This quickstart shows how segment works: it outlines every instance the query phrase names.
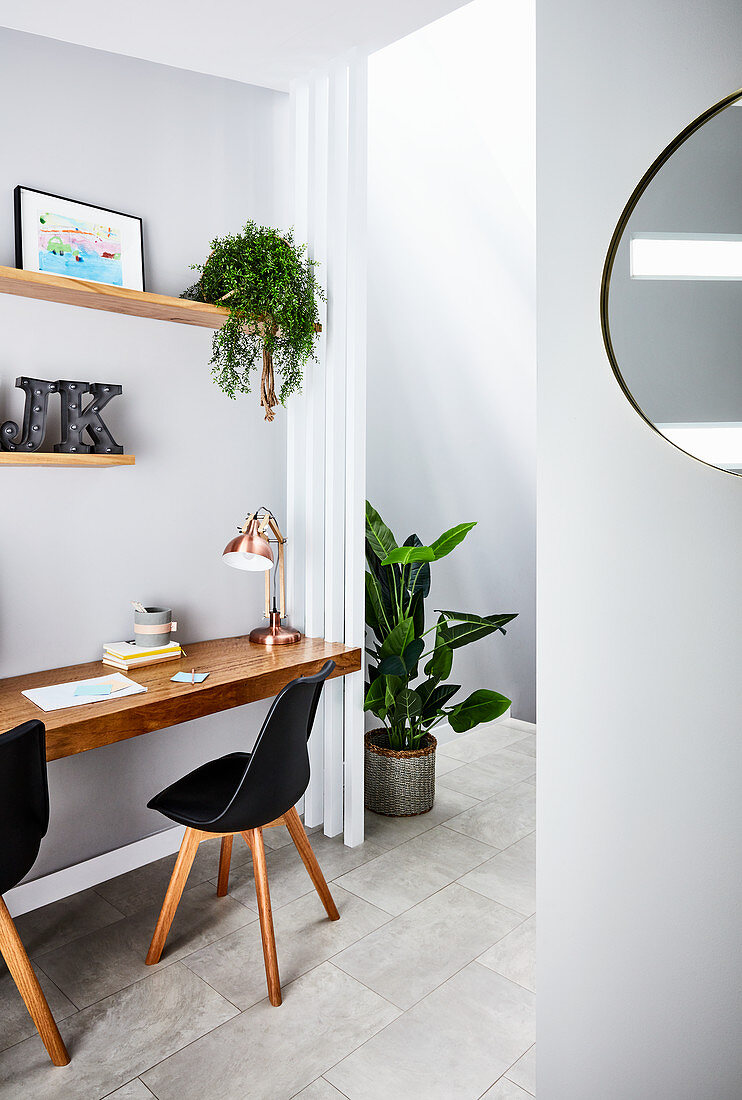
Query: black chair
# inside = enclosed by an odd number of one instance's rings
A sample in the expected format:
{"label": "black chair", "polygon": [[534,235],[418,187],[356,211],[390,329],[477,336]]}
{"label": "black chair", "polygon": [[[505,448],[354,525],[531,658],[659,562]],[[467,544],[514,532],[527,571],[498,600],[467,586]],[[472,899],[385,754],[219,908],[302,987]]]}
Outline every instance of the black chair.
{"label": "black chair", "polygon": [[233,836],[239,833],[251,849],[270,1004],[282,1004],[262,829],[285,824],[331,921],[340,917],[294,805],[307,789],[310,773],[307,744],[323,685],[336,666],[330,659],[317,674],[292,680],[275,698],[251,753],[236,752],[204,764],[155,796],[147,805],[174,821],[187,826],[146,960],[147,964],[158,963],[200,841],[215,836],[222,837],[217,890],[218,897],[227,894]]}
{"label": "black chair", "polygon": [[0,951],[53,1063],[58,1066],[68,1065],[70,1059],[46,1000],[6,905],[1,895],[19,883],[34,864],[49,824],[49,811],[44,724],[34,719],[0,735]]}

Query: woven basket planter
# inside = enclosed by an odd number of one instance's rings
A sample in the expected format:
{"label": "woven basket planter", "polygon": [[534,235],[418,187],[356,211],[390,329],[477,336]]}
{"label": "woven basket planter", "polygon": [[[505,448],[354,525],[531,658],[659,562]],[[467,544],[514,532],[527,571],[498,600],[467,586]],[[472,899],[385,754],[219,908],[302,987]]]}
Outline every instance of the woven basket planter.
{"label": "woven basket planter", "polygon": [[427,734],[420,748],[414,750],[398,751],[389,748],[386,730],[374,730],[365,734],[365,807],[371,811],[388,816],[412,816],[429,812],[433,805],[435,794],[435,754],[437,742],[433,734]]}

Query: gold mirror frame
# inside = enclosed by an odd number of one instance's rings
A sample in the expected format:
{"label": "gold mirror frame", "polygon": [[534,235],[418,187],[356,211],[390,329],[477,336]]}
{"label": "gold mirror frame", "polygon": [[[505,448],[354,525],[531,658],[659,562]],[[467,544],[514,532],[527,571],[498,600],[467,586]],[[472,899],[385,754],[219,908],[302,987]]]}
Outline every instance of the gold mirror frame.
{"label": "gold mirror frame", "polygon": [[629,221],[639,201],[656,175],[677,150],[703,125],[742,98],[742,88],[727,96],[705,111],[681,131],[675,139],[662,151],[639,181],[622,212],[611,239],[604,264],[600,292],[600,306],[601,328],[605,349],[613,372],[625,397],[645,423],[670,446],[708,467],[736,477],[742,476],[742,472],[724,469],[695,456],[667,438],[644,413],[634,398],[623,376],[615,355],[612,342],[608,317],[608,302],[611,276],[620,243]]}

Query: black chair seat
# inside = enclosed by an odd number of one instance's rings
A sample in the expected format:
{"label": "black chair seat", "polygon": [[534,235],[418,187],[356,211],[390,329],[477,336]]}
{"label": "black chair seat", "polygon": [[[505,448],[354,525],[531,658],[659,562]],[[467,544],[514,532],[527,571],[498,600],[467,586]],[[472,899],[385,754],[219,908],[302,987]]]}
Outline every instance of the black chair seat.
{"label": "black chair seat", "polygon": [[147,807],[156,810],[177,823],[206,831],[205,826],[212,822],[220,815],[236,793],[242,779],[251,754],[242,752],[235,752],[202,765],[181,778],[152,798]]}
{"label": "black chair seat", "polygon": [[292,681],[276,696],[250,753],[233,753],[205,764],[186,775],[152,798],[148,805],[179,824],[204,832],[219,833],[243,832],[264,826],[278,819],[295,805],[307,788],[310,772],[307,744],[324,682],[335,668],[335,663],[329,659],[318,673]]}

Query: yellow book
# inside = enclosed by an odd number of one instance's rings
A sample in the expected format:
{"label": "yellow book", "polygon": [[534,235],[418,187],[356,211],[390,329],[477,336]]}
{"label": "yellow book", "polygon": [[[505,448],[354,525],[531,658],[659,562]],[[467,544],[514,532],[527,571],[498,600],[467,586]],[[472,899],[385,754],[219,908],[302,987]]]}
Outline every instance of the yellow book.
{"label": "yellow book", "polygon": [[180,653],[172,653],[174,654],[152,656],[132,662],[126,662],[105,654],[102,659],[102,663],[123,670],[134,670],[139,667],[146,667],[158,663],[174,661],[180,659]]}
{"label": "yellow book", "polygon": [[130,642],[120,641],[122,642],[104,643],[103,648],[105,652],[121,660],[126,661],[143,657],[161,655],[167,655],[180,652],[180,643],[172,641],[162,646],[147,648],[138,646]]}

